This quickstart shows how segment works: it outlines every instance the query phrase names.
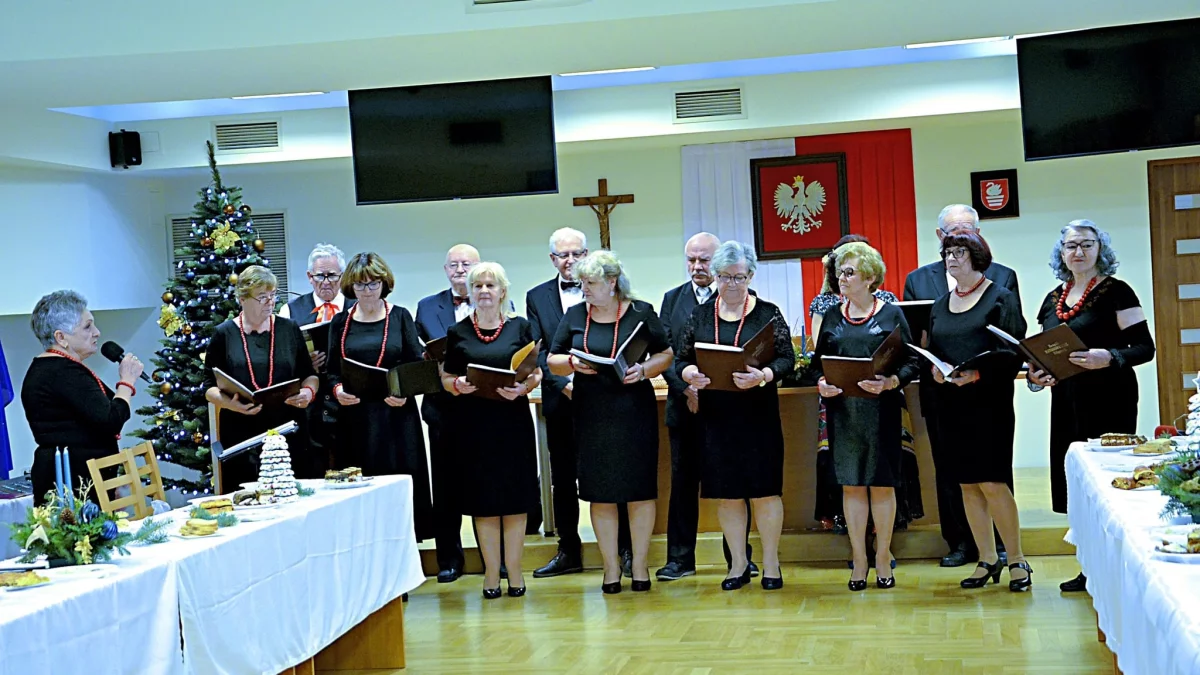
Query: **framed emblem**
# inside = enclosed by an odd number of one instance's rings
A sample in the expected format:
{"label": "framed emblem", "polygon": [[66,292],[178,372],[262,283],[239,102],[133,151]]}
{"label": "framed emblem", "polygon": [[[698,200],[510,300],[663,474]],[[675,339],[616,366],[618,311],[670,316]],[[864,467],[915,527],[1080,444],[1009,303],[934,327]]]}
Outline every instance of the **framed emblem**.
{"label": "framed emblem", "polygon": [[755,242],[759,258],[765,260],[812,258],[824,256],[841,237],[849,233],[849,215],[845,153],[832,153],[779,158],[751,159],[751,184]]}
{"label": "framed emblem", "polygon": [[1019,217],[1018,182],[1016,169],[976,172],[971,173],[972,197],[972,205],[977,210],[980,220]]}

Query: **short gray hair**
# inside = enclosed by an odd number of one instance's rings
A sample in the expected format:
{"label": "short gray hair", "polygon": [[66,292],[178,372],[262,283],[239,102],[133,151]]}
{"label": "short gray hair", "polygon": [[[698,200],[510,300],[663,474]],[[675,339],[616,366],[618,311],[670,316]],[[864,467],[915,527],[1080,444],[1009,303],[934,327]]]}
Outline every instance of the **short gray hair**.
{"label": "short gray hair", "polygon": [[576,229],[564,227],[554,231],[549,238],[549,250],[552,254],[557,251],[557,245],[560,240],[569,237],[573,237],[578,238],[581,242],[582,248],[587,249],[587,238],[584,233]]}
{"label": "short gray hair", "polygon": [[80,321],[83,313],[88,309],[86,299],[74,290],[58,290],[42,297],[35,306],[31,318],[31,329],[43,348],[52,348],[55,344],[54,333],[60,330],[68,334],[72,333]]}
{"label": "short gray hair", "polygon": [[712,259],[712,267],[714,274],[718,274],[729,267],[745,261],[747,265],[747,273],[753,275],[757,268],[757,256],[753,246],[730,239],[719,246]]}
{"label": "short gray hair", "polygon": [[979,220],[978,211],[971,206],[964,204],[950,204],[943,208],[938,217],[938,227],[943,232],[949,232],[946,228],[946,219],[952,214],[960,212],[968,215],[972,218],[974,227],[978,229]]}
{"label": "short gray hair", "polygon": [[619,260],[615,253],[607,250],[599,250],[591,253],[575,264],[574,273],[577,279],[584,280],[594,280],[602,278],[609,280],[616,279],[615,294],[619,300],[633,299],[630,281],[625,273],[623,265]]}
{"label": "short gray hair", "polygon": [[313,272],[315,268],[315,264],[319,259],[326,258],[335,258],[340,269],[344,271],[346,264],[346,260],[344,252],[339,248],[331,244],[319,243],[312,250],[308,258],[308,272]]}
{"label": "short gray hair", "polygon": [[1070,222],[1061,230],[1059,239],[1054,245],[1050,259],[1050,266],[1056,278],[1063,282],[1073,280],[1073,275],[1063,260],[1063,241],[1069,230],[1091,230],[1096,236],[1097,242],[1100,247],[1096,262],[1097,274],[1101,276],[1110,276],[1115,273],[1119,265],[1115,251],[1111,246],[1111,238],[1109,234],[1101,229],[1092,221],[1088,219],[1078,219]]}

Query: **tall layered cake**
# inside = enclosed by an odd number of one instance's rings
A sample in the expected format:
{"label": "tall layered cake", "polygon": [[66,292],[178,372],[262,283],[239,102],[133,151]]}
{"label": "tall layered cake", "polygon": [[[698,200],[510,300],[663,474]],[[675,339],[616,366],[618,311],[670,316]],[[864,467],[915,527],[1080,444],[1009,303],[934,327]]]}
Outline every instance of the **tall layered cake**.
{"label": "tall layered cake", "polygon": [[286,437],[272,430],[263,442],[259,460],[259,470],[258,479],[260,488],[272,489],[274,502],[285,503],[296,501],[298,497],[296,481],[293,473]]}

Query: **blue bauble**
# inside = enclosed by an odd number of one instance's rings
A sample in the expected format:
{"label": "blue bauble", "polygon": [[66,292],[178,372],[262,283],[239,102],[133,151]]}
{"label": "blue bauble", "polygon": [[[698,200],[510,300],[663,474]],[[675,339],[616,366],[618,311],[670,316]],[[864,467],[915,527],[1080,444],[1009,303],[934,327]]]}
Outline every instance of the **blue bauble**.
{"label": "blue bauble", "polygon": [[100,514],[101,512],[98,506],[94,503],[90,501],[86,501],[79,509],[79,518],[81,522],[88,523]]}
{"label": "blue bauble", "polygon": [[118,536],[119,532],[117,524],[113,521],[109,520],[102,525],[101,536],[106,541],[114,539]]}
{"label": "blue bauble", "polygon": [[190,281],[194,279],[196,275],[194,271],[192,270],[188,270],[185,275],[185,278]]}

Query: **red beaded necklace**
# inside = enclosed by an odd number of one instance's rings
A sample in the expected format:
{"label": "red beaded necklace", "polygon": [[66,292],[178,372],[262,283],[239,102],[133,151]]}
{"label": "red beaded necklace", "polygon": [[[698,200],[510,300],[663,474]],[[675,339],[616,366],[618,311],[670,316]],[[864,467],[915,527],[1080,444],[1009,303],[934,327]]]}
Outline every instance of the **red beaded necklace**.
{"label": "red beaded necklace", "polygon": [[[83,364],[81,360],[67,353],[51,347],[47,351],[74,362],[85,368],[97,383],[102,393],[107,397],[108,393],[102,381],[96,373]],[[119,440],[122,436],[118,433],[114,437]]]}
{"label": "red beaded necklace", "polygon": [[1067,321],[1075,317],[1082,309],[1083,304],[1090,293],[1098,283],[1099,279],[1098,276],[1091,279],[1080,298],[1072,307],[1069,311],[1064,311],[1064,306],[1065,300],[1074,286],[1074,280],[1068,281],[1065,285],[1056,305],[1056,316],[1062,321]]}
{"label": "red beaded necklace", "polygon": [[500,315],[499,324],[494,334],[489,337],[483,335],[479,327],[477,319],[477,310],[471,314],[473,328],[478,339],[485,343],[490,343],[495,341],[501,334],[505,321],[503,313]]}
{"label": "red beaded necklace", "polygon": [[852,325],[862,325],[871,319],[877,312],[879,301],[877,297],[873,297],[871,310],[867,316],[860,319],[855,319],[849,316],[849,310],[850,304],[848,300],[843,306],[843,315],[846,321]]}
{"label": "red beaded necklace", "polygon": [[[745,320],[747,315],[750,301],[750,296],[748,292],[743,305],[741,317],[734,337],[733,346],[738,347]],[[719,330],[719,310],[722,299],[719,295],[717,300],[714,304],[714,342],[720,345]]]}
{"label": "red beaded necklace", "polygon": [[[614,324],[613,346],[609,358],[614,360],[618,345],[619,328],[619,324],[622,313],[622,303],[618,301],[616,317]],[[592,311],[592,307],[589,303],[583,339],[584,350],[586,354],[591,354],[588,344],[588,338],[590,331],[590,327]]]}
{"label": "red beaded necklace", "polygon": [[[387,343],[389,331],[390,315],[386,301],[384,304],[385,314],[383,334],[379,356],[377,360],[376,367],[381,367],[383,360]],[[341,339],[341,354],[343,359],[347,358],[346,355],[345,343],[349,328],[359,304],[356,303],[350,310],[344,327]]]}
{"label": "red beaded necklace", "polygon": [[981,275],[981,276],[978,282],[966,291],[959,291],[956,284],[954,292],[958,297],[963,298],[968,296],[975,292],[986,280],[986,276]]}
{"label": "red beaded necklace", "polygon": [[[238,317],[237,322],[243,347],[252,386],[255,392],[260,389],[257,383],[254,372],[253,365],[250,356],[246,335],[244,328],[244,315]],[[269,360],[268,381],[265,387],[270,387],[273,385],[274,363],[275,329],[275,318],[272,314],[269,319],[269,332],[270,336],[269,349]]]}

